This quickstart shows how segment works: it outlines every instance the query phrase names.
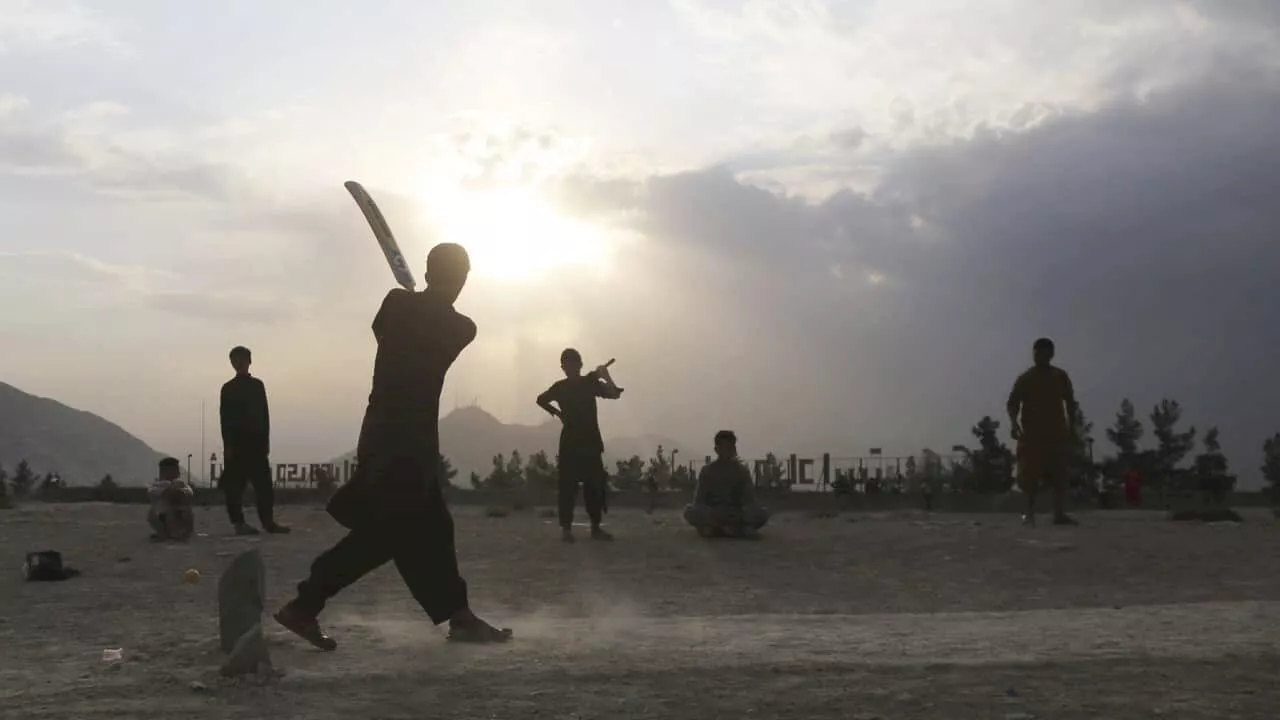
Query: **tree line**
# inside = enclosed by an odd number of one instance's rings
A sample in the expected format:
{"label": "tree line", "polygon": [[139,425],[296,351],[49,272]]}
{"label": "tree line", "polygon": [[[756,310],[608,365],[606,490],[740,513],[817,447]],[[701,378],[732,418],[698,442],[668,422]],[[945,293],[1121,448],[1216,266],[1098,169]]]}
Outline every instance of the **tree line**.
{"label": "tree line", "polygon": [[[1069,476],[1074,487],[1105,492],[1116,490],[1126,477],[1136,475],[1144,487],[1160,492],[1199,491],[1220,502],[1235,488],[1236,478],[1221,447],[1219,428],[1210,426],[1200,437],[1196,426],[1182,427],[1183,409],[1176,400],[1162,398],[1147,415],[1147,424],[1140,419],[1131,400],[1123,399],[1111,425],[1103,431],[1113,450],[1102,457],[1094,457],[1094,425],[1078,407],[1073,420],[1075,431],[1067,460]],[[922,450],[923,467],[917,472],[915,458],[909,458],[907,475],[942,484],[952,491],[983,493],[1007,492],[1013,485],[1014,454],[998,435],[1001,423],[986,415],[970,429],[979,446],[968,452],[946,472],[940,456],[929,449]],[[1263,441],[1261,472],[1273,497],[1280,501],[1280,432]]]}
{"label": "tree line", "polygon": [[34,496],[38,497],[50,494],[63,486],[63,482],[58,474],[50,472],[41,476],[31,468],[27,460],[23,459],[15,467],[12,475],[0,464],[0,507],[9,507],[15,498]]}
{"label": "tree line", "polygon": [[[609,473],[610,485],[618,491],[684,492],[692,493],[696,485],[697,474],[692,464],[676,464],[674,451],[668,453],[662,445],[658,445],[653,456],[646,460],[635,454],[626,460],[615,460]],[[543,492],[553,492],[558,486],[558,459],[544,451],[535,452],[526,458],[516,449],[507,454],[497,454],[492,459],[492,465],[486,476],[474,471],[470,474],[469,484],[472,489],[501,491],[528,490]],[[761,486],[785,489],[790,486],[784,466],[773,453],[769,453],[762,464],[759,474]],[[451,483],[457,473],[447,459],[442,457],[442,475]]]}
{"label": "tree line", "polygon": [[[1163,399],[1146,415],[1154,445],[1146,444],[1148,425],[1139,418],[1130,399],[1123,399],[1112,424],[1103,431],[1114,451],[1098,459],[1094,454],[1094,425],[1078,407],[1074,423],[1076,430],[1068,459],[1068,470],[1074,487],[1100,491],[1114,490],[1124,477],[1135,472],[1145,485],[1161,493],[1180,490],[1198,490],[1220,501],[1234,489],[1236,479],[1221,448],[1218,427],[1210,427],[1199,439],[1196,426],[1181,427],[1183,411],[1177,400]],[[900,491],[909,488],[984,494],[1009,492],[1013,484],[1014,452],[999,438],[1001,423],[985,415],[970,430],[978,445],[946,468],[942,455],[928,448],[907,459],[901,477],[879,479]],[[614,462],[609,483],[619,491],[692,492],[697,482],[693,464],[675,465],[675,453],[658,446],[653,457],[646,460],[637,455]],[[541,450],[526,458],[517,450],[494,456],[488,474],[470,473],[470,488],[501,491],[555,491],[559,479],[556,458]],[[46,495],[64,485],[56,473],[37,474],[25,459],[16,464],[12,475],[0,464],[0,506],[10,506],[15,498]],[[1261,472],[1273,498],[1280,502],[1280,432],[1263,442]],[[768,453],[757,469],[757,485],[766,490],[787,491],[794,481],[774,453]],[[869,480],[838,471],[831,488],[837,493],[853,491],[855,484]],[[439,476],[444,484],[452,487],[458,472],[447,458],[441,455]],[[95,487],[107,496],[119,486],[108,474]],[[317,476],[316,481],[321,490],[333,489],[337,479]]]}

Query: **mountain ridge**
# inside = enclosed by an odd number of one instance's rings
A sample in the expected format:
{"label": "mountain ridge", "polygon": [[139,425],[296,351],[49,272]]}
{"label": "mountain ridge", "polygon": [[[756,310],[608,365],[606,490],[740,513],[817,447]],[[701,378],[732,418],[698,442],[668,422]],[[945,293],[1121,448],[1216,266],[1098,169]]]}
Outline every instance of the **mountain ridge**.
{"label": "mountain ridge", "polygon": [[[466,486],[470,473],[475,472],[484,477],[491,471],[493,456],[500,454],[507,458],[514,449],[527,459],[532,454],[542,450],[554,457],[558,443],[560,424],[552,419],[537,425],[506,423],[477,405],[458,407],[440,419],[441,452],[458,472],[454,484]],[[604,456],[608,468],[617,460],[625,460],[636,454],[646,460],[654,455],[659,444],[666,455],[677,449],[677,462],[684,463],[694,458],[691,449],[696,445],[655,434],[606,438]],[[352,450],[332,460],[336,465],[353,458],[356,451]]]}
{"label": "mountain ridge", "polygon": [[117,424],[94,413],[69,406],[57,400],[32,394],[0,381],[0,464],[11,476],[19,462],[25,460],[33,472],[40,476],[50,473],[58,474],[66,485],[94,485],[108,473],[119,485],[145,485],[154,478],[158,462],[164,455]]}

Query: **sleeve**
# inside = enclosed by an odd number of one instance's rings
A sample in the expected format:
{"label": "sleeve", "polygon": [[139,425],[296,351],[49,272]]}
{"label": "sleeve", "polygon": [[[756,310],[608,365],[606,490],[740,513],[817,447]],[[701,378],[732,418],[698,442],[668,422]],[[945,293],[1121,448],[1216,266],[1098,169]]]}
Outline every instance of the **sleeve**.
{"label": "sleeve", "polygon": [[220,392],[219,411],[220,427],[222,439],[224,447],[230,443],[233,435],[233,430],[231,419],[233,411],[228,405],[233,402],[228,384],[224,384]]}
{"label": "sleeve", "polygon": [[711,465],[704,465],[698,475],[695,491],[694,505],[706,505],[707,496],[709,488],[709,475],[711,471]]}
{"label": "sleeve", "polygon": [[262,429],[263,435],[269,442],[270,432],[269,406],[264,383],[260,379],[256,385],[259,396],[258,401],[261,405],[262,421],[263,425]]}
{"label": "sleeve", "polygon": [[161,497],[170,483],[164,481],[156,480],[148,488],[147,494],[149,498],[153,500]]}
{"label": "sleeve", "polygon": [[[1067,372],[1064,369],[1061,373],[1061,380],[1063,399],[1068,406],[1074,406],[1076,402],[1073,384]],[[1074,422],[1074,418],[1070,419]]]}
{"label": "sleeve", "polygon": [[742,487],[741,494],[744,507],[754,506],[756,502],[754,483],[750,472],[745,465],[739,463],[738,467],[739,481]]}
{"label": "sleeve", "polygon": [[603,399],[614,399],[615,395],[604,381],[596,375],[592,374],[592,386],[595,397]]}
{"label": "sleeve", "polygon": [[471,344],[477,338],[477,327],[474,321],[470,318],[463,315],[459,315],[460,320],[459,337],[462,349]]}
{"label": "sleeve", "polygon": [[1016,417],[1021,408],[1025,395],[1025,374],[1021,374],[1015,381],[1007,400],[1006,407],[1010,416]]}
{"label": "sleeve", "polygon": [[439,337],[446,351],[455,358],[468,346],[473,342],[477,334],[476,324],[469,318],[454,311],[450,310],[439,326]]}
{"label": "sleeve", "polygon": [[552,402],[561,402],[561,392],[563,385],[563,381],[557,381],[540,394],[537,399],[537,403],[540,405]]}
{"label": "sleeve", "polygon": [[376,339],[380,340],[386,333],[397,325],[397,321],[402,313],[403,302],[410,293],[406,289],[396,288],[387,293],[372,323],[372,329]]}
{"label": "sleeve", "polygon": [[192,486],[185,482],[179,484],[179,489],[183,495],[189,497],[193,497],[194,493]]}

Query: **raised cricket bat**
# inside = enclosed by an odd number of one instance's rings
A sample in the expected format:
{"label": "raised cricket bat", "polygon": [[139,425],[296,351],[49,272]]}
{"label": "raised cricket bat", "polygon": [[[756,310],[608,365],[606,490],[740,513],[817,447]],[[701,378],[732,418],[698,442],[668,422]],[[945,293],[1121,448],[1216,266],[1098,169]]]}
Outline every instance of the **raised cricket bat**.
{"label": "raised cricket bat", "polygon": [[356,202],[372,230],[398,284],[409,291],[415,290],[416,282],[389,226],[375,202],[361,184],[355,181],[346,181],[344,185]]}

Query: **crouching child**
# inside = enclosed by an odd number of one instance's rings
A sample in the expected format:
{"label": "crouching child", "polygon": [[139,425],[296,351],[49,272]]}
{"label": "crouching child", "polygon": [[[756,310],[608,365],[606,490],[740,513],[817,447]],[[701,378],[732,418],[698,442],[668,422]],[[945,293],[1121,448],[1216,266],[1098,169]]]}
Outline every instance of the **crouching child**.
{"label": "crouching child", "polygon": [[186,542],[194,532],[194,517],[192,508],[193,490],[181,477],[180,462],[175,458],[167,457],[160,461],[158,477],[147,490],[151,505],[147,516],[153,532],[151,541],[160,542],[172,540]]}
{"label": "crouching child", "polygon": [[686,521],[704,537],[726,537],[754,538],[769,519],[768,511],[756,503],[753,481],[749,471],[738,459],[735,432],[721,429],[715,436],[716,459],[701,470],[698,479],[694,503],[686,507],[684,515]]}

